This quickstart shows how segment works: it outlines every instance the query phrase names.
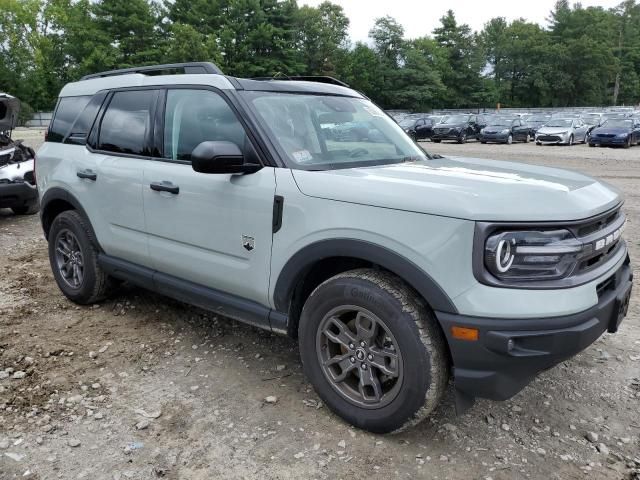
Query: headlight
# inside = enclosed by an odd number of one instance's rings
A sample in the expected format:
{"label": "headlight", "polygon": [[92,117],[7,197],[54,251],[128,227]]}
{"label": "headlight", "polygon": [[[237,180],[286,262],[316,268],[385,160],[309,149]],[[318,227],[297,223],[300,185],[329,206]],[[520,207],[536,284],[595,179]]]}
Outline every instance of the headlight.
{"label": "headlight", "polygon": [[501,134],[506,134],[510,133],[510,130],[508,129],[503,129],[501,132]]}
{"label": "headlight", "polygon": [[562,131],[564,132],[558,132],[557,135],[564,136],[565,136],[569,133],[566,131]]}
{"label": "headlight", "polygon": [[480,131],[481,134],[483,134],[485,130],[483,127]]}
{"label": "headlight", "polygon": [[617,134],[616,137],[619,138],[625,138],[629,135],[627,133],[623,133],[621,134]]}
{"label": "headlight", "polygon": [[585,249],[584,245],[580,242],[567,230],[551,230],[547,231],[511,231],[496,233],[487,238],[485,243],[484,262],[487,269],[498,279],[512,281],[552,280],[564,277],[571,273]]}

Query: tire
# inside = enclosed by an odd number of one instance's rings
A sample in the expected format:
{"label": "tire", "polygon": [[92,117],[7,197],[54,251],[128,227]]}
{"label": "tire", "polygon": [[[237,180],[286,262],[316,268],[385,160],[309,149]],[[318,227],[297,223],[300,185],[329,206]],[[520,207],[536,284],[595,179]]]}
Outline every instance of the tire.
{"label": "tire", "polygon": [[465,144],[467,140],[467,137],[466,132],[459,137],[458,142],[460,144]]}
{"label": "tire", "polygon": [[432,142],[435,143],[441,143],[441,139],[432,139]]}
{"label": "tire", "polygon": [[15,215],[31,215],[36,214],[39,210],[39,202],[32,203],[34,204],[24,206],[16,207],[12,207],[11,209]]}
{"label": "tire", "polygon": [[572,134],[569,138],[568,142],[568,146],[572,146],[574,142],[574,137]]}
{"label": "tire", "polygon": [[510,134],[507,138],[506,142],[509,146],[510,145],[513,143],[513,136]]}
{"label": "tire", "polygon": [[631,140],[631,136],[629,136],[628,138],[627,136],[627,141],[625,142],[624,147],[626,149],[630,148],[632,143]]}
{"label": "tire", "polygon": [[536,146],[542,146],[542,143],[538,142],[536,142]]}
{"label": "tire", "polygon": [[[438,404],[447,386],[449,375],[449,364],[445,339],[436,321],[424,301],[398,277],[390,273],[368,269],[357,269],[334,276],[317,287],[307,300],[303,308],[299,325],[299,343],[304,372],[324,402],[331,410],[356,427],[376,433],[386,433],[400,430],[416,424],[428,416]],[[377,325],[374,346],[369,351],[368,337],[360,332],[368,332],[372,325]],[[377,380],[377,388],[369,387],[368,383],[375,376]],[[375,365],[376,361],[387,369],[386,375]],[[370,353],[385,352],[378,360]],[[356,320],[365,328],[355,329]],[[332,359],[334,364],[327,366],[325,362]]]}
{"label": "tire", "polygon": [[588,146],[594,148],[596,147],[596,145],[592,143],[588,143]]}
{"label": "tire", "polygon": [[529,135],[527,135],[529,134],[525,135],[524,139],[524,143],[529,143]]}
{"label": "tire", "polygon": [[[83,305],[95,303],[107,297],[115,282],[100,267],[97,262],[98,252],[97,243],[87,222],[78,212],[70,210],[63,212],[53,220],[48,236],[49,244],[49,257],[52,270],[55,280],[63,294],[73,302]],[[76,267],[81,274],[76,275]],[[68,267],[65,272],[64,264]],[[71,266],[68,265],[71,257]]]}
{"label": "tire", "polygon": [[485,141],[481,140],[480,143],[483,144],[487,144],[487,141]]}

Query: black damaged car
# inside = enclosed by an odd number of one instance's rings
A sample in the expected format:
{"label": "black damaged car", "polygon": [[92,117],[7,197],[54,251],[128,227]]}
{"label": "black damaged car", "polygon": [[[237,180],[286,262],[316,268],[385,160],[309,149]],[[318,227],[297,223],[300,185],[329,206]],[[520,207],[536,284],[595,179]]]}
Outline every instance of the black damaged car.
{"label": "black damaged car", "polygon": [[412,118],[408,118],[399,122],[399,124],[414,141],[430,139],[433,134],[433,127],[443,118],[438,116],[424,116],[426,117]]}
{"label": "black damaged car", "polygon": [[432,141],[439,144],[442,140],[454,140],[460,143],[464,143],[471,138],[478,139],[480,131],[477,121],[476,115],[472,114],[457,114],[453,115],[448,115],[443,118],[441,123],[434,126],[433,130]]}

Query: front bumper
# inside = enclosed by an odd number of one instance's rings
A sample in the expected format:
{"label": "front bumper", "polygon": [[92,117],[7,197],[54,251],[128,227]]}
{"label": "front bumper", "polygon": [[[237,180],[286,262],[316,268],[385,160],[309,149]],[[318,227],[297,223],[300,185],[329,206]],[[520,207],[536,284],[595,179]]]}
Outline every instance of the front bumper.
{"label": "front bumper", "polygon": [[434,132],[431,137],[432,140],[457,140],[461,138],[462,134],[462,132],[455,131],[451,131],[447,133],[442,133]]}
{"label": "front bumper", "polygon": [[594,136],[588,138],[588,143],[596,145],[611,146],[621,146],[625,145],[628,140],[627,136],[623,138],[613,137],[600,137]]}
{"label": "front bumper", "polygon": [[38,192],[36,187],[26,182],[16,182],[12,183],[0,183],[0,208],[12,208],[25,206],[29,206],[38,200]]}
{"label": "front bumper", "polygon": [[[473,317],[437,312],[436,316],[447,338],[452,357],[458,408],[463,410],[472,404],[475,396],[497,400],[505,400],[516,394],[535,378],[537,374],[575,355],[590,345],[606,331],[614,333],[627,312],[632,286],[633,276],[628,256],[626,262],[613,274],[598,284],[598,304],[581,313],[559,317],[536,319],[501,319]],[[452,326],[458,326],[479,329],[478,341],[459,340],[452,337]]]}
{"label": "front bumper", "polygon": [[548,135],[540,134],[535,137],[535,141],[540,144],[569,144],[569,136],[566,137],[558,135]]}
{"label": "front bumper", "polygon": [[480,137],[480,141],[487,142],[495,142],[506,143],[508,139],[509,135],[510,134],[503,134],[499,133],[497,134],[481,134]]}

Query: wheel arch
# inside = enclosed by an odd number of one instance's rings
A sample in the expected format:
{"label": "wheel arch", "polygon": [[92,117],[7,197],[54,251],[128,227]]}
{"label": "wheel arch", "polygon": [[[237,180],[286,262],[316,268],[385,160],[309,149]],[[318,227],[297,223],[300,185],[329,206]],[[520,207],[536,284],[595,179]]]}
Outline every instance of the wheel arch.
{"label": "wheel arch", "polygon": [[[54,219],[61,213],[68,210],[76,210],[84,219],[94,239],[98,244],[94,229],[85,210],[75,196],[63,188],[54,187],[47,190],[41,199],[41,214],[40,212],[42,226],[45,236],[48,239],[49,232]],[[100,251],[102,250],[99,244],[97,246]]]}
{"label": "wheel arch", "polygon": [[288,315],[287,333],[294,338],[297,334],[297,326],[304,301],[317,285],[339,273],[357,268],[367,267],[384,269],[398,276],[419,294],[433,310],[451,313],[458,312],[451,299],[435,280],[427,273],[410,260],[387,248],[373,243],[361,240],[339,238],[315,242],[301,249],[290,258],[278,275],[273,294],[274,305],[276,310]]}

